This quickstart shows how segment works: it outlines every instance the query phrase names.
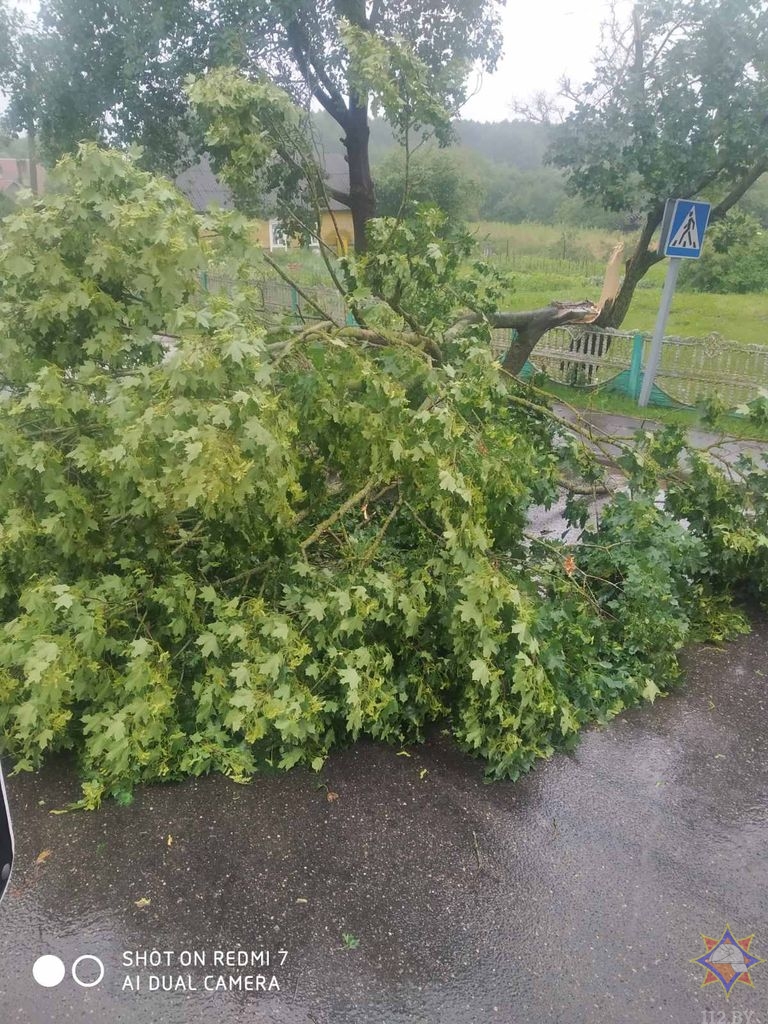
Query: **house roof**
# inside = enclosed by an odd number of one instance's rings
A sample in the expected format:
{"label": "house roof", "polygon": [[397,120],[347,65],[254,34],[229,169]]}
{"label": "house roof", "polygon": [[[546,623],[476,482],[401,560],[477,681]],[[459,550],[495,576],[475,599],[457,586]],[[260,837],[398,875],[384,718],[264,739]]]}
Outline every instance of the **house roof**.
{"label": "house roof", "polygon": [[[0,157],[0,192],[12,193],[22,188],[30,188],[29,160],[13,157]],[[44,168],[37,164],[38,190],[43,192],[46,177]]]}
{"label": "house roof", "polygon": [[203,154],[199,161],[177,176],[175,180],[175,185],[189,200],[196,212],[204,212],[214,205],[226,210],[234,210],[234,200],[231,190],[223,183],[218,180],[213,172],[208,154]]}
{"label": "house roof", "polygon": [[[204,212],[215,204],[226,210],[234,209],[234,196],[230,189],[216,177],[211,166],[209,156],[205,153],[198,162],[177,176],[175,180],[176,187],[185,195],[197,212]],[[339,154],[330,154],[324,158],[324,163],[329,187],[342,191],[347,192],[349,187],[348,169],[345,158]],[[348,210],[347,206],[329,197],[329,209],[333,211]]]}

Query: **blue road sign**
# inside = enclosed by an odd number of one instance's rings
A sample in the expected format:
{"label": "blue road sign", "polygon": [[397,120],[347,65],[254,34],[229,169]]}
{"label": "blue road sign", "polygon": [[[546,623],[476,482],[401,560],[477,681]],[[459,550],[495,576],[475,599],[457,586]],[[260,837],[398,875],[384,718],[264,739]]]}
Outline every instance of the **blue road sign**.
{"label": "blue road sign", "polygon": [[666,256],[698,259],[701,255],[702,246],[711,210],[711,204],[703,202],[679,199],[668,201],[662,225],[662,253]]}

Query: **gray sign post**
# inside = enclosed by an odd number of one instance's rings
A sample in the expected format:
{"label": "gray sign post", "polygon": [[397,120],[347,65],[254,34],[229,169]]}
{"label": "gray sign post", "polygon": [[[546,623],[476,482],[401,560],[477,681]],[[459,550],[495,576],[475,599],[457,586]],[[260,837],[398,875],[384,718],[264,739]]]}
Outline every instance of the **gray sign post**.
{"label": "gray sign post", "polygon": [[648,362],[643,377],[643,382],[638,401],[639,406],[646,407],[649,402],[653,386],[660,364],[665,330],[676,286],[680,265],[683,259],[699,259],[711,208],[708,203],[677,199],[667,201],[661,231],[660,249],[664,255],[670,258],[660,305],[655,326]]}

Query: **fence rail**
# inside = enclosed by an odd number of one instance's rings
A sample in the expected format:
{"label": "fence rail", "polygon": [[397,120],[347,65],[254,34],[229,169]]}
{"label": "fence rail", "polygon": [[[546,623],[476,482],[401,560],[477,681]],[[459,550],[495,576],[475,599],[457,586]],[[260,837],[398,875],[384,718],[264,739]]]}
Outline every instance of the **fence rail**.
{"label": "fence rail", "polygon": [[[728,341],[713,333],[705,339],[665,337],[656,384],[676,403],[692,405],[704,399],[715,398],[732,407],[755,399],[762,389],[768,389],[768,346]],[[631,371],[637,337],[643,346],[635,358],[643,366],[647,365],[652,335],[565,327],[552,330],[543,337],[532,354],[531,365],[557,383],[585,386],[604,384],[621,373]]]}
{"label": "fence rail", "polygon": [[[755,399],[762,389],[768,390],[768,346],[727,341],[715,333],[703,339],[672,337],[665,338],[656,381],[659,389],[676,403],[691,405],[708,398],[716,398],[732,407]],[[578,386],[600,386],[622,377],[619,388],[636,398],[633,388],[639,387],[641,367],[647,365],[652,335],[581,327],[559,327],[546,333],[533,351],[529,369],[543,373],[554,382]],[[265,311],[310,320],[319,318],[319,312],[287,283],[269,277],[249,282],[258,294],[260,305]],[[301,290],[337,322],[344,323],[349,315],[341,294],[330,288],[307,286]],[[514,331],[493,331],[492,342],[495,353],[501,358],[513,341]],[[201,284],[208,292],[225,291],[235,283],[231,278],[206,276]]]}

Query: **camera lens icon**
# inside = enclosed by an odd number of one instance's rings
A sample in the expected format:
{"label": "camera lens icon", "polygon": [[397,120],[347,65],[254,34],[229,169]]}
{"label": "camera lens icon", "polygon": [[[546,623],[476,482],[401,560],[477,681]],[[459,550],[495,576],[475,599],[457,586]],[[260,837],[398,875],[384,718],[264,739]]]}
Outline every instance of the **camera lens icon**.
{"label": "camera lens icon", "polygon": [[[71,969],[72,978],[80,987],[89,988],[97,986],[103,979],[105,971],[104,965],[100,958],[90,954],[85,954],[78,957],[73,963]],[[66,969],[64,962],[58,957],[54,955],[43,955],[36,960],[32,969],[33,978],[41,987],[50,988],[58,986],[65,977]]]}

